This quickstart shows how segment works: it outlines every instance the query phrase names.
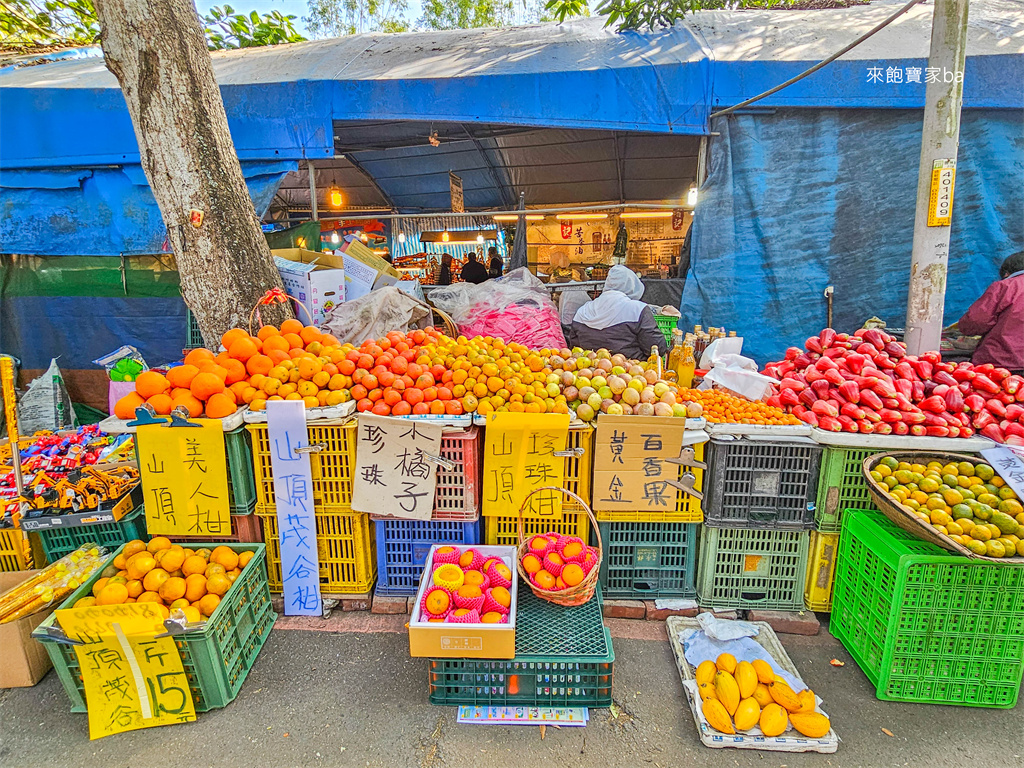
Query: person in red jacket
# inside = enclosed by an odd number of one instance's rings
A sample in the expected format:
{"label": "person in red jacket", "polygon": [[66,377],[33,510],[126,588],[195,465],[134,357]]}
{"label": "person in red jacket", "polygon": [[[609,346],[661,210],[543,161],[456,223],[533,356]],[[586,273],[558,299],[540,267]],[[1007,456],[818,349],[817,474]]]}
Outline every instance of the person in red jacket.
{"label": "person in red jacket", "polygon": [[970,336],[982,335],[982,339],[971,358],[974,364],[990,363],[1019,374],[1024,373],[1024,250],[1008,257],[1000,267],[1000,279],[992,283],[980,298],[976,300],[958,322],[960,332]]}

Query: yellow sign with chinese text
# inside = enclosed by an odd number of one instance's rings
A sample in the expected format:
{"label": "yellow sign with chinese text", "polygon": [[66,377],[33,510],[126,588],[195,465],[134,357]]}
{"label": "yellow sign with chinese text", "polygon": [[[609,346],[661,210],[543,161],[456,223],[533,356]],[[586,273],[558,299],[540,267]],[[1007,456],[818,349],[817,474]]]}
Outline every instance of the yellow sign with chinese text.
{"label": "yellow sign with chinese text", "polygon": [[683,446],[685,429],[684,420],[673,417],[643,417],[602,415],[599,419],[596,433],[593,484],[593,508],[597,511],[615,511],[636,510],[670,512],[676,509],[678,489],[672,483],[680,477],[680,466],[670,461],[679,457]]}
{"label": "yellow sign with chinese text", "polygon": [[196,717],[194,703],[178,649],[171,637],[155,637],[163,631],[162,614],[156,606],[147,602],[98,607],[94,606],[57,610],[56,619],[67,636],[82,643],[74,646],[84,685],[91,740],[130,730],[194,721]]}
{"label": "yellow sign with chinese text", "polygon": [[[482,512],[487,516],[517,516],[526,497],[531,491],[547,486],[562,487],[564,482],[566,459],[564,455],[568,439],[569,414],[539,414],[493,413],[488,415],[485,442]],[[528,510],[532,516],[559,517],[564,496],[556,491],[534,496]]]}
{"label": "yellow sign with chinese text", "polygon": [[227,536],[231,534],[224,435],[220,420],[199,419],[192,421],[199,427],[169,427],[157,425],[140,426],[136,435],[148,533],[152,535],[185,536]]}

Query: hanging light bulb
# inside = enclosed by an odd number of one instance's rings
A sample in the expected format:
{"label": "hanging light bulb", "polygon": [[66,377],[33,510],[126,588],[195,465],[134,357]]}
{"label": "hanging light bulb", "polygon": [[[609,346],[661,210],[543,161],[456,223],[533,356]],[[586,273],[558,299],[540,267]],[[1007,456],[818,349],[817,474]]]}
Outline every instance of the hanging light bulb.
{"label": "hanging light bulb", "polygon": [[343,200],[341,191],[336,187],[331,187],[328,192],[328,199],[329,205],[333,208],[341,208]]}
{"label": "hanging light bulb", "polygon": [[337,231],[333,231],[330,238],[332,244],[337,245],[340,241],[339,235],[338,235]]}
{"label": "hanging light bulb", "polygon": [[404,232],[399,232],[397,239],[399,244],[404,244],[406,240],[406,237]]}
{"label": "hanging light bulb", "polygon": [[696,206],[698,199],[698,188],[695,182],[690,185],[687,193],[686,202],[687,206],[692,208]]}
{"label": "hanging light bulb", "polygon": [[477,235],[476,240],[477,244],[483,244],[485,241],[484,237],[481,233],[481,235]]}
{"label": "hanging light bulb", "polygon": [[368,242],[368,238],[367,234],[364,232],[359,235],[360,239],[364,242]]}
{"label": "hanging light bulb", "polygon": [[449,233],[446,229],[442,234],[441,238],[443,243],[448,243],[450,240],[450,235]]}

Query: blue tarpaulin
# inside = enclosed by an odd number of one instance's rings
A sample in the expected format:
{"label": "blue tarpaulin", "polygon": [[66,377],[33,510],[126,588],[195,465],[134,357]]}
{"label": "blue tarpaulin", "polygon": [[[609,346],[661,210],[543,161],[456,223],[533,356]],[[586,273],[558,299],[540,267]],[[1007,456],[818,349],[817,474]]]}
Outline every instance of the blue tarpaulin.
{"label": "blue tarpaulin", "polygon": [[[724,326],[744,337],[744,352],[762,364],[791,345],[799,346],[826,325],[825,287],[834,284],[834,328],[852,331],[874,314],[895,328],[904,326],[921,140],[920,111],[870,110],[781,110],[770,113],[735,115],[715,120],[711,164],[695,215],[690,269],[681,305],[683,328],[695,324]],[[970,110],[963,114],[953,210],[945,321],[952,324],[997,276],[998,265],[1009,255],[1024,248],[1024,225],[1021,218],[1021,180],[1024,176],[1024,121],[1019,110]]]}

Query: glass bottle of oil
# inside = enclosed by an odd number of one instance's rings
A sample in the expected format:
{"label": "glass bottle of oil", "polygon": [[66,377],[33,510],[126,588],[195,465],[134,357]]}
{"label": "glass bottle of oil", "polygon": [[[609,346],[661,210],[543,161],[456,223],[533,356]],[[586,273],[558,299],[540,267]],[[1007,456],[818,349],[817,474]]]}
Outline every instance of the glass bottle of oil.
{"label": "glass bottle of oil", "polygon": [[667,369],[671,371],[678,371],[679,365],[681,361],[683,352],[683,333],[681,329],[676,328],[672,330],[672,344],[668,356],[667,365]]}
{"label": "glass bottle of oil", "polygon": [[694,376],[696,365],[693,343],[683,343],[681,357],[675,370],[677,371],[677,382],[681,388],[691,388]]}

